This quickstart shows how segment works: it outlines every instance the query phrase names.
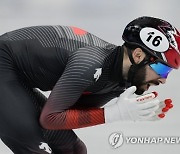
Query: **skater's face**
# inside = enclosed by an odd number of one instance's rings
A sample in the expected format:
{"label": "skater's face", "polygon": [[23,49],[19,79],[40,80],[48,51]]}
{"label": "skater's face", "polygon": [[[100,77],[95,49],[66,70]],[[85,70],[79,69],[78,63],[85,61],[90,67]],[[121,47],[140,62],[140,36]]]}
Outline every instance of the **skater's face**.
{"label": "skater's face", "polygon": [[149,89],[150,86],[156,86],[160,84],[164,84],[166,82],[166,78],[164,77],[162,77],[155,72],[149,65],[145,65],[147,66],[143,67],[136,72],[134,79],[132,84],[136,86],[137,88],[136,94],[140,95],[142,94]]}
{"label": "skater's face", "polygon": [[133,85],[137,87],[137,89],[135,93],[139,95],[143,94],[144,92],[148,90],[150,86],[156,86],[160,84],[164,84],[169,73],[170,72],[172,71],[172,68],[161,62],[156,58],[154,57],[147,57],[147,56],[144,51],[140,48],[136,48],[132,53],[132,57],[133,57],[135,63],[138,64],[142,62],[145,58],[151,58],[151,62],[150,62],[143,67],[142,67],[135,72],[134,77],[132,82],[132,86]]}

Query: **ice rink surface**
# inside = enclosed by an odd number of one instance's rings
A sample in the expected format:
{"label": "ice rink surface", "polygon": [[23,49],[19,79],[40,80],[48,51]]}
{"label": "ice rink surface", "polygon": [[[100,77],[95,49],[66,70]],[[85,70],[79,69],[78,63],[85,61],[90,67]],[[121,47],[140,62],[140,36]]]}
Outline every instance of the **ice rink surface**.
{"label": "ice rink surface", "polygon": [[[117,45],[121,45],[123,41],[122,41],[121,37],[123,30],[127,23],[137,17],[147,15],[161,18],[167,20],[180,30],[180,1],[178,0],[122,0],[46,0],[1,0],[0,4],[0,34],[19,28],[36,25],[70,25],[82,28],[109,42],[113,43]],[[88,154],[145,154],[156,154],[160,153],[165,154],[180,154],[180,144],[165,144],[161,143],[157,144],[129,144],[125,143],[120,147],[114,150],[108,141],[109,136],[114,132],[122,132],[124,136],[159,137],[180,137],[180,71],[173,71],[169,76],[166,84],[158,87],[153,87],[148,91],[157,91],[159,94],[159,99],[172,98],[174,107],[169,113],[164,120],[156,122],[135,122],[126,123],[118,122],[106,125],[102,125],[94,127],[80,129],[75,131],[86,144],[88,149]],[[1,141],[0,146],[0,154],[13,154]]]}

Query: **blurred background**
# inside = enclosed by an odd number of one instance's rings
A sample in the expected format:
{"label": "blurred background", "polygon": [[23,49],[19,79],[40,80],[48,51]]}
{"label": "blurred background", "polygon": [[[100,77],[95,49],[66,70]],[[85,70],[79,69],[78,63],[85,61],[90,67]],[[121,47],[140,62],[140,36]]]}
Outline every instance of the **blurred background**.
{"label": "blurred background", "polygon": [[[140,16],[152,16],[161,18],[168,21],[177,28],[180,29],[180,1],[178,0],[122,0],[0,0],[0,35],[8,31],[24,27],[38,25],[67,25],[76,26],[86,30],[107,41],[120,46],[123,42],[121,36],[124,28],[130,21]],[[157,91],[159,94],[159,99],[172,98],[173,100],[174,107],[168,114],[165,119],[157,122],[148,122],[126,123],[118,122],[111,124],[74,130],[85,143],[88,149],[88,154],[117,154],[121,153],[126,154],[155,154],[160,153],[167,154],[171,153],[175,154],[179,154],[180,150],[180,144],[174,144],[125,144],[119,148],[114,149],[109,145],[108,140],[109,135],[114,132],[122,132],[126,136],[160,136],[164,137],[169,136],[173,136],[180,137],[180,114],[180,80],[179,82],[180,75],[180,71],[174,71],[169,76],[166,84],[158,87],[153,87],[148,91]],[[12,152],[0,141],[0,154],[12,154]],[[48,96],[49,93],[44,93]]]}

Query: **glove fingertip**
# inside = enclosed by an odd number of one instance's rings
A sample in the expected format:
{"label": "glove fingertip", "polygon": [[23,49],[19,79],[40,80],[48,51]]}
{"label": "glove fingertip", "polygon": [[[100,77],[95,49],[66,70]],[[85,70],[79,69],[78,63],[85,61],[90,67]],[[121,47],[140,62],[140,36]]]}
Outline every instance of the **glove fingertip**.
{"label": "glove fingertip", "polygon": [[155,95],[156,98],[158,95],[158,93],[154,91],[155,92],[151,92]]}
{"label": "glove fingertip", "polygon": [[162,113],[157,116],[160,118],[164,118],[166,116],[164,115],[166,114]]}
{"label": "glove fingertip", "polygon": [[164,101],[166,105],[173,103],[172,102],[172,100],[171,99],[167,99]]}
{"label": "glove fingertip", "polygon": [[134,93],[137,89],[137,87],[135,86],[133,86],[128,89],[131,89],[131,92]]}
{"label": "glove fingertip", "polygon": [[127,97],[135,93],[136,89],[136,86],[131,86],[133,87],[129,87],[123,94],[125,94],[123,95]]}

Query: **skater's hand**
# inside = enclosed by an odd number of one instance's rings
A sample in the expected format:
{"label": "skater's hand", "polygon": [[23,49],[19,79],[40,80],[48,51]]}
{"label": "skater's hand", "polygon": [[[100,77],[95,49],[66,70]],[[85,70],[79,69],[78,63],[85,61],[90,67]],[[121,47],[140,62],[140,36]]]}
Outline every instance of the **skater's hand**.
{"label": "skater's hand", "polygon": [[134,86],[129,88],[128,88],[125,92],[121,94],[117,100],[117,102],[113,105],[105,107],[105,122],[111,122],[116,120],[129,121],[147,121],[156,115],[155,111],[156,112],[159,108],[159,105],[160,101],[156,98],[157,94],[158,93],[152,93],[137,97],[134,96],[134,92],[136,91],[136,87]]}
{"label": "skater's hand", "polygon": [[145,121],[150,120],[148,119],[152,117],[155,115],[155,111],[158,110],[160,101],[156,98],[157,94],[158,93],[151,93],[144,95],[136,97],[133,97],[134,92],[136,91],[136,87],[134,86],[128,89],[121,95],[120,96],[118,102],[117,102],[119,110],[120,110],[122,120],[131,121]]}

